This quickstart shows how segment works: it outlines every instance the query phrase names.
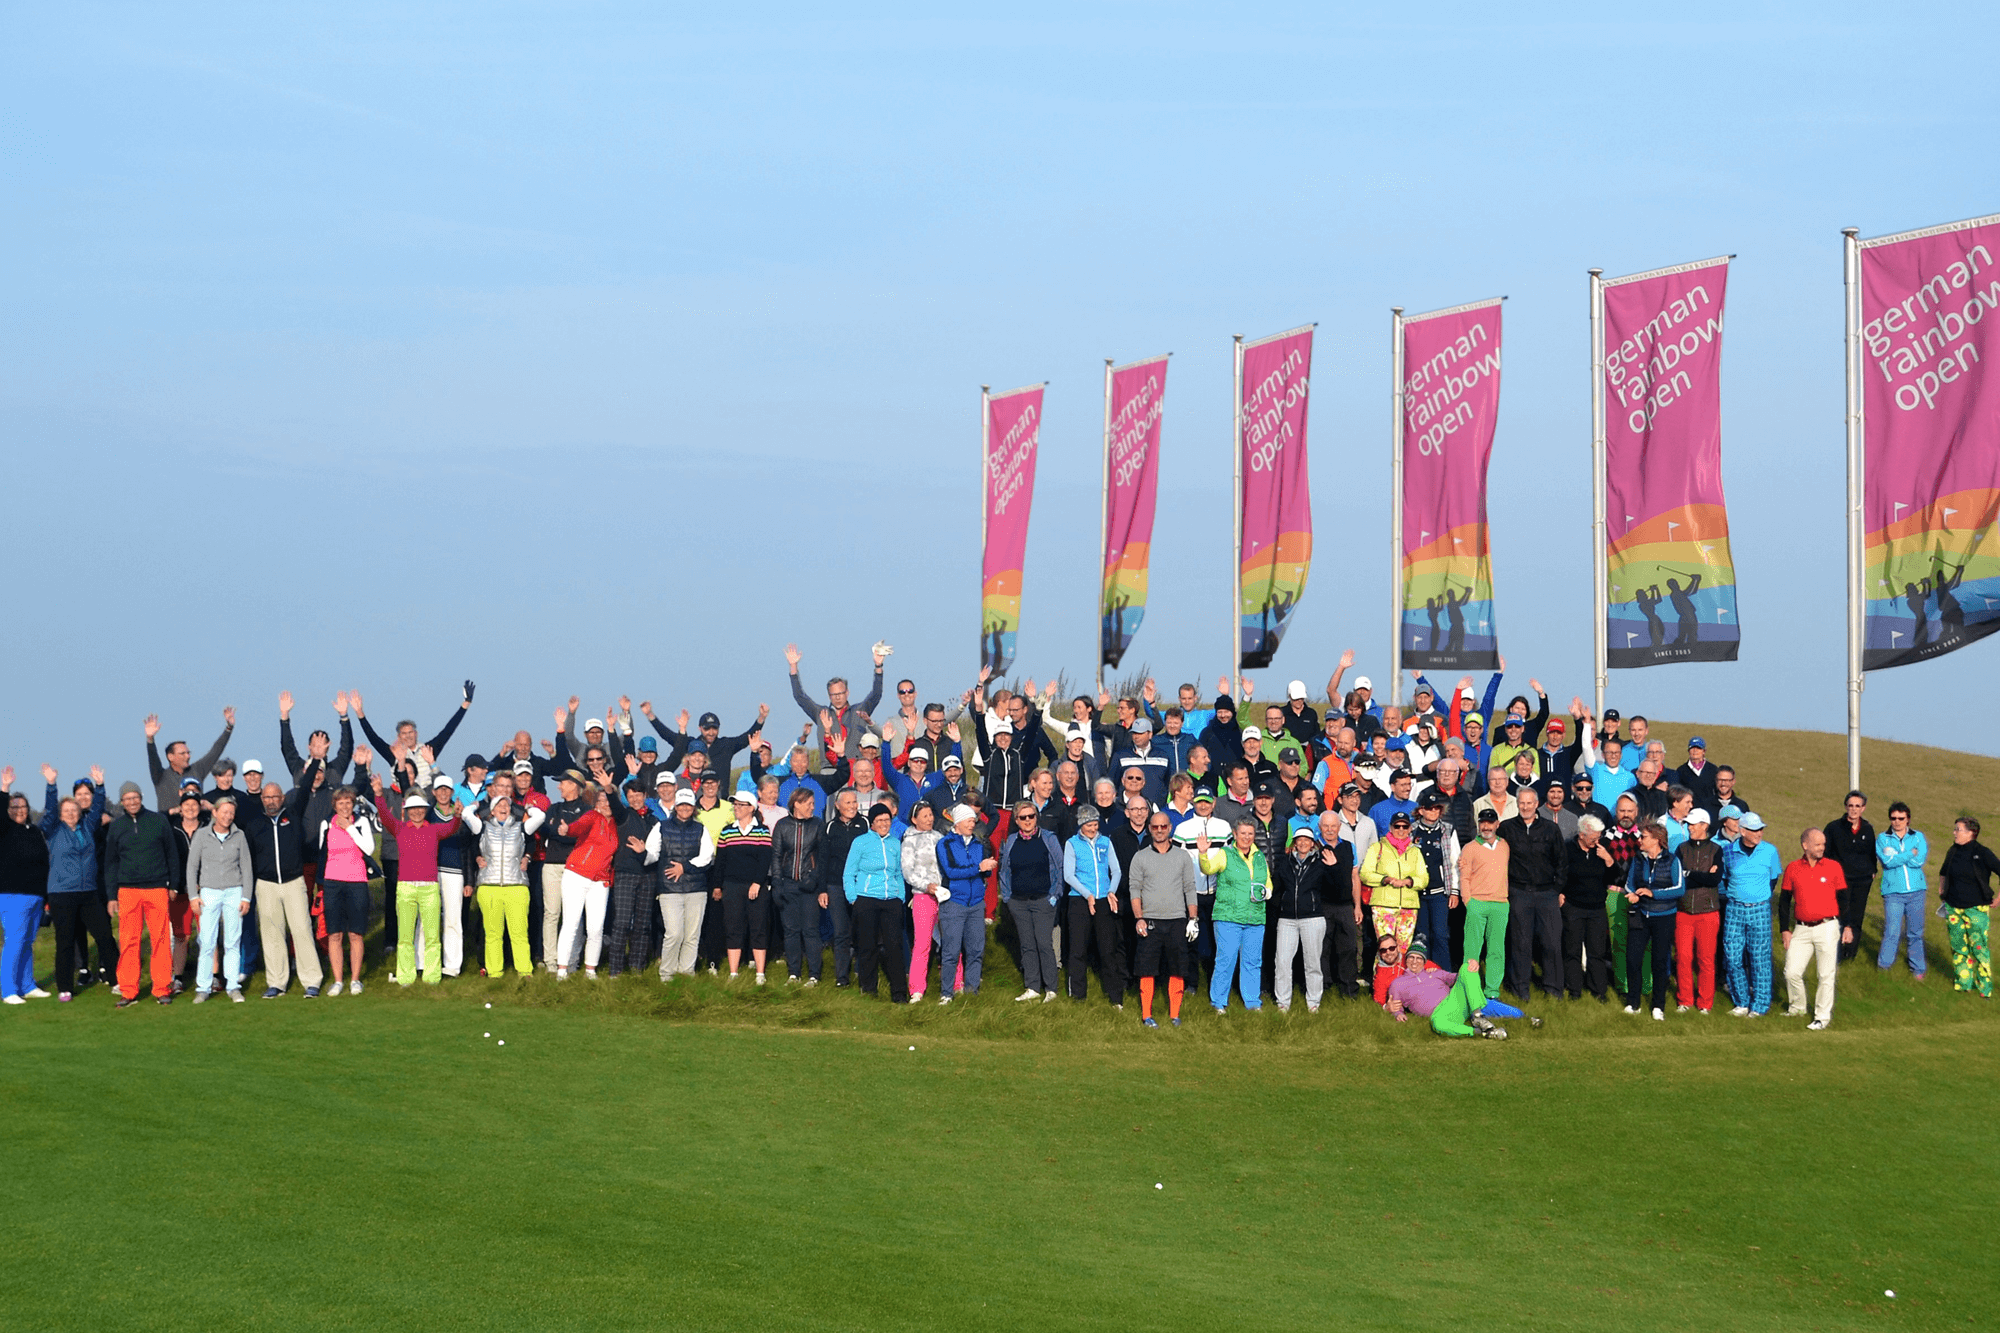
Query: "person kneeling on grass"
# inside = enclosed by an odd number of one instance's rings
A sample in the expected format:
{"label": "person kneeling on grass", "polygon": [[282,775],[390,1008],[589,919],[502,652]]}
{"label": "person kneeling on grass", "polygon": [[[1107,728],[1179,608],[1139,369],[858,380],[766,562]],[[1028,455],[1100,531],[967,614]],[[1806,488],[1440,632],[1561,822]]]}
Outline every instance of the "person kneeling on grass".
{"label": "person kneeling on grass", "polygon": [[[1385,1007],[1399,1023],[1407,1021],[1411,1013],[1430,1019],[1433,1031],[1442,1036],[1506,1039],[1507,1031],[1492,1022],[1492,1017],[1521,1018],[1523,1011],[1486,995],[1479,974],[1481,965],[1475,957],[1468,956],[1457,974],[1429,966],[1426,943],[1420,936],[1413,941],[1405,959],[1386,987]],[[1395,968],[1396,943],[1393,936],[1383,936],[1379,948],[1389,958],[1388,967]]]}

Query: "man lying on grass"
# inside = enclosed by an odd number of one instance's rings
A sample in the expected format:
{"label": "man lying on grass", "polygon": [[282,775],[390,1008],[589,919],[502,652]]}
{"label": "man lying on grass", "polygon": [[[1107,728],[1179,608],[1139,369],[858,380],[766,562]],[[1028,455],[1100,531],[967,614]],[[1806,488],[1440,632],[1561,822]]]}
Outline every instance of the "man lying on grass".
{"label": "man lying on grass", "polygon": [[1486,996],[1479,978],[1479,960],[1468,957],[1457,974],[1430,967],[1427,956],[1427,943],[1422,935],[1415,938],[1397,970],[1393,936],[1382,936],[1379,947],[1384,956],[1380,976],[1394,969],[1393,979],[1388,982],[1384,1007],[1400,1022],[1408,1021],[1410,1013],[1430,1018],[1433,1030],[1443,1036],[1474,1036],[1504,1040],[1508,1033],[1487,1017],[1520,1018],[1523,1011]]}

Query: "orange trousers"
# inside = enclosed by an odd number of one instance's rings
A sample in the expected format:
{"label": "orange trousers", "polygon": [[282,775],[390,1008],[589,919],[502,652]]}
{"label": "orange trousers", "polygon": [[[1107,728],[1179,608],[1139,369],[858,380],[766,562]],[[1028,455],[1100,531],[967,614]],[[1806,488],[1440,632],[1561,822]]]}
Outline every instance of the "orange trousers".
{"label": "orange trousers", "polygon": [[138,998],[141,972],[141,931],[150,930],[152,991],[155,999],[171,996],[173,979],[172,950],[172,932],[169,922],[169,889],[160,888],[122,888],[117,891],[120,952],[117,973],[120,998]]}

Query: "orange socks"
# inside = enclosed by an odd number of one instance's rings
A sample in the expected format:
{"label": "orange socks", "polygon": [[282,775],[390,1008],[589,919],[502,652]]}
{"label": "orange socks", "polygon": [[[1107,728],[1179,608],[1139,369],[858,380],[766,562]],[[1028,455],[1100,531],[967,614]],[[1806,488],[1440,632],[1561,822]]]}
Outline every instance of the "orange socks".
{"label": "orange socks", "polygon": [[1179,1019],[1185,986],[1184,979],[1179,976],[1173,976],[1168,979],[1168,990],[1170,1018]]}
{"label": "orange socks", "polygon": [[1139,988],[1142,1014],[1142,1018],[1151,1018],[1155,986],[1154,977],[1141,977],[1139,981]]}

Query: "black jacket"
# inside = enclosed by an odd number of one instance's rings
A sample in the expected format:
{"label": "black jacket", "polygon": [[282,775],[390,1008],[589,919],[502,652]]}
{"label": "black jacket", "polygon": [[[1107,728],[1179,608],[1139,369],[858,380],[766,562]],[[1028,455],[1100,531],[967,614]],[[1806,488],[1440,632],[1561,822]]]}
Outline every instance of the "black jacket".
{"label": "black jacket", "polygon": [[0,820],[0,893],[46,898],[50,863],[48,844],[39,829],[32,824],[17,824],[11,819]]}
{"label": "black jacket", "polygon": [[1950,907],[1962,910],[1991,905],[1995,896],[1990,884],[1990,875],[2000,872],[2000,858],[1976,840],[1963,845],[1953,843],[1948,847],[1939,870],[1939,881],[1942,901]]}
{"label": "black jacket", "polygon": [[1545,890],[1562,890],[1567,886],[1569,865],[1566,846],[1559,827],[1555,822],[1538,818],[1530,826],[1517,816],[1501,821],[1496,833],[1510,845],[1508,880],[1510,891]]}
{"label": "black jacket", "polygon": [[799,819],[788,814],[777,821],[772,830],[772,855],[770,883],[787,882],[816,887],[822,883],[821,859],[826,839],[825,829],[817,818]]}
{"label": "black jacket", "polygon": [[858,812],[852,820],[843,822],[837,815],[828,820],[822,845],[822,855],[820,885],[822,893],[837,894],[845,899],[844,872],[847,857],[855,838],[868,831],[868,823],[864,813]]}
{"label": "black jacket", "polygon": [[277,883],[300,878],[306,861],[305,831],[303,813],[311,787],[296,782],[275,818],[265,813],[261,804],[239,803],[238,822],[244,829],[252,851],[254,871],[258,879]]}
{"label": "black jacket", "polygon": [[176,855],[175,842],[167,819],[158,812],[142,808],[136,818],[120,808],[109,826],[100,863],[105,890],[113,895],[122,887],[168,888],[178,891],[184,879],[185,861]]}
{"label": "black jacket", "polygon": [[1865,818],[1860,822],[1859,831],[1850,831],[1844,816],[1827,824],[1823,830],[1826,841],[1826,856],[1840,865],[1850,893],[1866,889],[1879,871],[1876,853],[1876,832]]}
{"label": "black jacket", "polygon": [[642,850],[635,853],[627,843],[627,838],[638,838],[643,845],[660,822],[647,810],[632,810],[629,805],[614,804],[613,810],[617,831],[617,846],[612,863],[613,874],[643,874],[656,871],[657,865],[646,865],[646,853]]}
{"label": "black jacket", "polygon": [[1279,917],[1293,919],[1321,916],[1324,910],[1324,892],[1336,868],[1325,865],[1316,847],[1303,863],[1288,850],[1268,860],[1274,887],[1273,905]]}

